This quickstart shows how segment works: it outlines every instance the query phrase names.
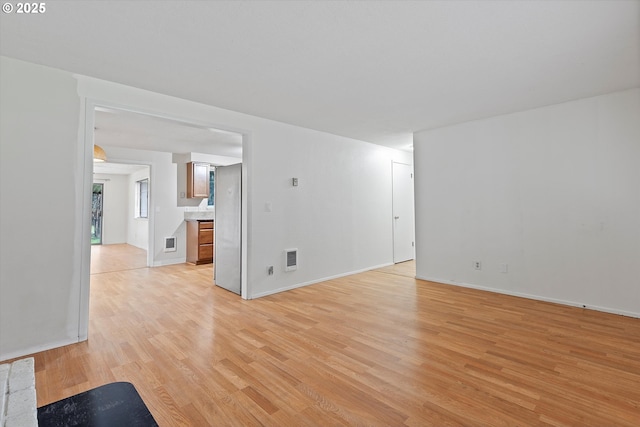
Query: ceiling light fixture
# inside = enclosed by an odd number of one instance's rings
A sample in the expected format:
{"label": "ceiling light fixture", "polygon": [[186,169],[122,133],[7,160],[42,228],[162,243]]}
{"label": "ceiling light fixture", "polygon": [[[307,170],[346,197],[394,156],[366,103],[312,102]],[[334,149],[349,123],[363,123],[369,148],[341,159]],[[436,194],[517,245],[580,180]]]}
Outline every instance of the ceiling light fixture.
{"label": "ceiling light fixture", "polygon": [[107,160],[105,151],[99,146],[98,145],[94,145],[94,150],[93,161],[96,162],[104,162]]}

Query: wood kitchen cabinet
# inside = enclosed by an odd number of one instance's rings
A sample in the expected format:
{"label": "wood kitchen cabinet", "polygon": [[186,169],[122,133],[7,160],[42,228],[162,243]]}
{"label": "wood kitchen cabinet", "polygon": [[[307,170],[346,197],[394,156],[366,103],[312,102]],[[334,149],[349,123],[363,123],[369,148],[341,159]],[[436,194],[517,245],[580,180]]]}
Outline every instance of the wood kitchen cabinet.
{"label": "wood kitchen cabinet", "polygon": [[210,165],[206,163],[190,162],[187,165],[187,198],[209,198],[209,180],[210,182],[209,171]]}
{"label": "wood kitchen cabinet", "polygon": [[189,220],[187,223],[187,262],[192,263],[197,265],[201,264],[212,263],[214,256],[214,220]]}

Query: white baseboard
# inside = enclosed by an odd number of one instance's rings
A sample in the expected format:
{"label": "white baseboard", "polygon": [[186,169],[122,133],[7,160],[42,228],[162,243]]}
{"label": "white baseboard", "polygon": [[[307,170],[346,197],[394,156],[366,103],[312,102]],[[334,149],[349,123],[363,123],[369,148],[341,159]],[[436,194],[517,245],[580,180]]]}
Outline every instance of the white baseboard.
{"label": "white baseboard", "polygon": [[502,294],[513,296],[559,304],[587,309],[636,318],[640,318],[640,312],[633,312],[606,307],[598,306],[572,301],[546,297],[542,296],[506,290],[477,285],[461,282],[457,282],[439,278],[416,276],[416,279],[457,286]]}
{"label": "white baseboard", "polygon": [[254,299],[278,293],[294,289],[319,283],[343,277],[364,272],[386,267],[394,264],[392,263],[386,263],[382,264],[348,272],[342,273],[335,275],[325,277],[315,280],[300,283],[276,289],[263,292],[249,296],[248,299]]}
{"label": "white baseboard", "polygon": [[77,343],[83,341],[78,339],[67,339],[30,347],[6,353],[0,353],[0,362],[7,360],[21,357],[64,346]]}
{"label": "white baseboard", "polygon": [[186,258],[182,258],[180,259],[172,259],[160,261],[155,261],[153,265],[153,267],[158,267],[171,265],[180,264],[186,263]]}

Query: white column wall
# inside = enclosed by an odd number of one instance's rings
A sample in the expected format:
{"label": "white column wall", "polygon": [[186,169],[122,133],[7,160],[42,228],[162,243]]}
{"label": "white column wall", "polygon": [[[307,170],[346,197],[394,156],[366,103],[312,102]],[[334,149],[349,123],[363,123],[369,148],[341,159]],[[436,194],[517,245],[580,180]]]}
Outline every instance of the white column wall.
{"label": "white column wall", "polygon": [[2,57],[0,64],[0,232],[0,361],[48,348],[78,341],[80,286],[79,273],[80,245],[76,233],[76,223],[82,223],[79,208],[83,159],[78,142],[79,123],[81,104],[76,91],[77,81],[68,73]]}

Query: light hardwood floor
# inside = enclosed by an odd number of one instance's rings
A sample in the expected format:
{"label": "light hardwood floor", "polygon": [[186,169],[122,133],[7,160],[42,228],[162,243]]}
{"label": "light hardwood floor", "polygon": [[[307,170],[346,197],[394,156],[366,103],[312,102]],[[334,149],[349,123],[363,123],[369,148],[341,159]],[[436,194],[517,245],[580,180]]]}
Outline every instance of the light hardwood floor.
{"label": "light hardwood floor", "polygon": [[399,275],[414,278],[416,274],[415,260],[403,262],[395,264],[390,266],[378,269],[377,271],[386,273]]}
{"label": "light hardwood floor", "polygon": [[90,268],[91,274],[95,274],[143,268],[147,266],[147,251],[128,244],[113,244],[109,245],[91,245],[91,263]]}
{"label": "light hardwood floor", "polygon": [[38,406],[114,381],[132,381],[161,426],[334,426],[357,425],[402,426],[489,426],[574,425],[625,426],[640,425],[640,320],[412,279],[410,264],[358,274],[247,302],[212,284],[210,265],[196,266],[189,264],[97,274],[92,276],[89,341],[35,354]]}

